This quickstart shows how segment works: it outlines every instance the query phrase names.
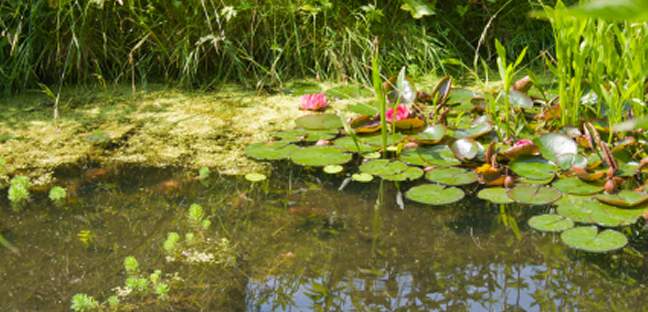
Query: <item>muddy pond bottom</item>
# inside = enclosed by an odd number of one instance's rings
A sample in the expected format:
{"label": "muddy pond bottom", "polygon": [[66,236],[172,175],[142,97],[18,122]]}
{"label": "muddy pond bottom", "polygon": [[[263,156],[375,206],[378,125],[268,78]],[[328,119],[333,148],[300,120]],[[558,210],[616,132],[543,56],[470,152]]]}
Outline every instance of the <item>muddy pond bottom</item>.
{"label": "muddy pond bottom", "polygon": [[[407,202],[403,211],[395,204],[396,188],[392,183],[353,184],[338,192],[342,179],[279,167],[269,181],[252,184],[242,179],[215,176],[199,181],[193,172],[126,167],[116,168],[77,168],[58,171],[58,181],[68,189],[68,200],[62,205],[53,205],[45,194],[32,194],[32,200],[19,210],[12,208],[3,196],[0,206],[0,232],[12,248],[0,246],[0,311],[65,311],[70,309],[71,299],[77,293],[89,294],[101,303],[123,290],[128,275],[124,268],[124,257],[133,256],[139,261],[139,274],[146,276],[159,269],[169,282],[169,293],[163,300],[151,293],[120,294],[120,311],[421,311],[441,310],[464,311],[646,311],[648,264],[642,254],[624,252],[596,255],[570,250],[562,245],[558,236],[534,232],[525,225],[529,217],[551,209],[493,205],[467,196],[463,201],[446,207],[432,208]],[[178,233],[182,243],[193,230],[202,243],[196,245],[184,244],[183,261],[171,258],[165,242],[171,233]],[[191,204],[199,204],[211,226],[206,230],[196,230],[188,215]]]}

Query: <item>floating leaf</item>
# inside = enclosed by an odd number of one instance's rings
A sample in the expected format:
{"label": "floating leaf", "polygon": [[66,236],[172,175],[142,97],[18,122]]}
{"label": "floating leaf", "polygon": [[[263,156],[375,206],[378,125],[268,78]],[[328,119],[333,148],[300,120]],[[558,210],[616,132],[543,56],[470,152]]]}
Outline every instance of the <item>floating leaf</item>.
{"label": "floating leaf", "polygon": [[581,195],[590,195],[594,194],[599,193],[603,190],[603,187],[587,183],[576,177],[570,177],[566,178],[560,179],[551,185],[556,188],[562,192],[566,194]]}
{"label": "floating leaf", "polygon": [[535,216],[529,219],[528,223],[530,227],[536,230],[544,232],[561,232],[570,229],[574,227],[574,222],[570,219],[559,215],[553,214],[545,214],[543,215]]}
{"label": "floating leaf", "polygon": [[339,116],[332,114],[313,114],[300,117],[295,120],[296,125],[301,128],[309,130],[325,130],[338,129],[343,126]]}
{"label": "floating leaf", "polygon": [[500,187],[494,188],[486,188],[481,190],[477,195],[478,198],[497,204],[509,204],[514,202],[508,195],[508,190]]}
{"label": "floating leaf", "polygon": [[290,157],[293,162],[299,165],[305,166],[320,167],[331,165],[340,165],[349,162],[352,158],[352,154],[346,153],[332,146],[312,146],[309,147],[298,149],[293,152]]}
{"label": "floating leaf", "polygon": [[444,168],[435,168],[430,171],[426,173],[425,177],[430,181],[453,186],[466,185],[471,184],[477,182],[478,178],[477,174],[471,171],[466,170],[461,168],[451,167]]}
{"label": "floating leaf", "polygon": [[628,241],[626,237],[621,233],[617,231],[609,229],[599,232],[596,226],[584,226],[574,228],[564,231],[561,235],[562,241],[568,246],[572,248],[584,251],[596,253],[601,253],[608,252],[620,249],[627,245]]}
{"label": "floating leaf", "polygon": [[423,127],[426,123],[422,120],[417,118],[406,118],[408,119],[404,119],[396,121],[395,124],[396,129],[405,131],[410,130],[418,129]]}
{"label": "floating leaf", "polygon": [[372,181],[374,177],[370,174],[364,173],[357,173],[352,175],[352,180],[363,183],[367,183]]}
{"label": "floating leaf", "polygon": [[489,133],[493,130],[493,126],[488,120],[487,118],[477,118],[472,124],[470,128],[464,129],[457,129],[454,133],[454,137],[458,139],[466,138],[470,138],[475,139],[481,136],[485,135]]}
{"label": "floating leaf", "polygon": [[264,174],[258,173],[249,173],[245,175],[245,179],[249,181],[254,183],[263,181],[267,179],[267,178]]}
{"label": "floating leaf", "polygon": [[402,152],[398,159],[402,161],[413,165],[424,166],[454,166],[462,164],[458,159],[456,159],[453,153],[447,145],[437,145],[436,146],[426,147],[419,147],[415,149],[408,149]]}
{"label": "floating leaf", "polygon": [[599,201],[610,205],[629,208],[638,206],[648,202],[648,194],[636,192],[628,190],[623,190],[616,194],[601,194],[594,197]]}
{"label": "floating leaf", "polygon": [[353,104],[348,106],[347,109],[348,110],[354,113],[367,116],[373,116],[379,113],[379,109],[376,106],[364,103],[356,103],[358,104]]}
{"label": "floating leaf", "polygon": [[359,168],[361,172],[381,177],[386,180],[395,181],[415,180],[419,178],[423,175],[423,171],[419,168],[415,167],[411,167],[400,161],[392,161],[385,159],[378,159],[374,160],[371,160],[362,164]]}
{"label": "floating leaf", "polygon": [[461,160],[471,160],[475,158],[479,153],[482,149],[479,143],[472,139],[465,138],[457,140],[452,144],[451,149],[457,158]]}
{"label": "floating leaf", "polygon": [[645,209],[623,209],[602,203],[588,196],[581,196],[567,195],[560,199],[557,203],[557,213],[561,215],[569,218],[577,222],[591,224],[596,224],[601,226],[612,227],[629,225],[637,222],[638,218],[644,213]]}
{"label": "floating leaf", "polygon": [[444,205],[460,201],[466,195],[461,189],[454,187],[447,187],[436,184],[425,184],[414,187],[407,191],[405,195],[408,199],[419,203],[431,205]]}
{"label": "floating leaf", "polygon": [[526,94],[516,90],[510,90],[509,98],[511,106],[513,107],[523,109],[532,109],[533,107],[533,100]]}
{"label": "floating leaf", "polygon": [[368,144],[360,140],[357,141],[357,145],[351,136],[346,136],[337,139],[333,141],[333,145],[345,151],[356,153],[368,153],[373,152],[379,150],[380,146],[372,145]]}
{"label": "floating leaf", "polygon": [[533,205],[544,205],[552,203],[561,198],[561,191],[554,188],[540,185],[530,185],[520,184],[512,188],[508,193],[510,198],[519,203]]}
{"label": "floating leaf", "polygon": [[511,160],[516,159],[520,157],[527,156],[531,156],[539,154],[539,148],[534,144],[522,144],[515,146],[511,147],[500,153]]}
{"label": "floating leaf", "polygon": [[425,144],[436,144],[441,141],[444,137],[446,133],[446,127],[442,125],[436,125],[428,127],[423,131],[413,136],[413,137],[418,143]]}
{"label": "floating leaf", "polygon": [[347,99],[363,97],[372,97],[372,92],[366,88],[360,85],[354,85],[350,84],[348,85],[336,86],[336,87],[326,90],[325,93],[327,97],[343,99]]}
{"label": "floating leaf", "polygon": [[520,158],[515,160],[510,163],[509,168],[516,174],[521,177],[533,180],[544,180],[553,179],[556,173],[557,167],[542,158],[537,157],[525,158]]}
{"label": "floating leaf", "polygon": [[286,89],[285,88],[283,92],[294,96],[299,96],[303,95],[308,94],[318,93],[322,91],[321,85],[317,82],[305,81],[296,81],[289,84]]}
{"label": "floating leaf", "polygon": [[338,165],[328,165],[323,168],[323,171],[328,174],[336,174],[342,172],[344,168],[342,166]]}
{"label": "floating leaf", "polygon": [[245,152],[248,157],[259,160],[275,160],[288,159],[293,152],[299,148],[294,145],[290,144],[286,142],[273,142],[271,143],[257,143],[248,145]]}
{"label": "floating leaf", "polygon": [[292,129],[294,130],[286,130],[273,133],[273,136],[280,139],[285,142],[298,142],[302,141],[311,142],[315,142],[321,140],[329,140],[335,138],[337,135],[337,131],[333,130],[315,131],[317,130]]}
{"label": "floating leaf", "polygon": [[450,92],[449,96],[446,102],[449,104],[462,103],[467,103],[472,105],[471,101],[476,94],[471,90],[470,89],[460,88],[452,88]]}
{"label": "floating leaf", "polygon": [[535,144],[538,146],[543,157],[559,165],[569,159],[568,157],[574,157],[578,151],[578,147],[575,141],[566,135],[558,133],[551,133],[540,136],[541,137],[534,140]]}

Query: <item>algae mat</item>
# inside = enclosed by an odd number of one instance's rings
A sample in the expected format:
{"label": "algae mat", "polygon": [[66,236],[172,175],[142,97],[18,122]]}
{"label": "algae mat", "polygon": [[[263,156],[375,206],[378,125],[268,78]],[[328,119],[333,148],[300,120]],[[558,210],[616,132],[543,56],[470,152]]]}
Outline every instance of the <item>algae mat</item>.
{"label": "algae mat", "polygon": [[[298,110],[299,96],[279,95],[261,95],[254,91],[247,91],[237,87],[227,87],[215,92],[187,91],[156,86],[132,93],[130,88],[124,86],[104,89],[88,88],[66,89],[62,95],[60,117],[56,122],[52,117],[52,101],[41,94],[24,95],[0,99],[0,156],[6,162],[0,180],[0,185],[5,184],[8,176],[19,174],[30,176],[36,186],[51,183],[53,169],[63,166],[80,164],[90,161],[106,164],[137,164],[156,167],[178,166],[189,168],[209,167],[222,174],[239,174],[262,169],[260,164],[248,160],[244,155],[244,147],[250,143],[269,140],[269,133],[292,125],[293,120],[305,113]],[[345,106],[349,100],[332,101],[332,109],[339,109]]]}

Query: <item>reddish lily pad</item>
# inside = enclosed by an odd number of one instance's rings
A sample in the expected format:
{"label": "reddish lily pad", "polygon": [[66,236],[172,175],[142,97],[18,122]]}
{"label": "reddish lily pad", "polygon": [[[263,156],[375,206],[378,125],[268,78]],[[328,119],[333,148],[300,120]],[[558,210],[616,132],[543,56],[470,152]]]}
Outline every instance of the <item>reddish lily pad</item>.
{"label": "reddish lily pad", "polygon": [[418,129],[422,128],[425,124],[426,123],[422,120],[417,118],[406,118],[408,119],[399,120],[395,122],[395,125],[396,129],[401,130],[411,130]]}

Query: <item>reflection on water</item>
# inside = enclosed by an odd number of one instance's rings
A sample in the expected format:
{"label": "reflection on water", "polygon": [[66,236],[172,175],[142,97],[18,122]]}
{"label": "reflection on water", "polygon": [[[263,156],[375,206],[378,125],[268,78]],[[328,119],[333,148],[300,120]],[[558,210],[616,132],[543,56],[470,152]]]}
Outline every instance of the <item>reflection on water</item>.
{"label": "reflection on water", "polygon": [[[145,267],[159,267],[168,272],[177,271],[188,283],[174,300],[150,310],[291,311],[427,311],[431,310],[510,311],[582,310],[587,311],[644,311],[646,265],[641,257],[621,252],[612,255],[592,256],[565,249],[555,235],[543,235],[529,230],[525,224],[529,217],[549,208],[501,207],[470,199],[443,209],[407,204],[405,210],[398,209],[395,202],[396,192],[393,184],[350,185],[343,193],[336,190],[340,180],[301,174],[293,178],[290,185],[279,179],[251,188],[247,182],[230,178],[213,178],[207,183],[198,183],[182,172],[123,168],[98,176],[73,172],[59,174],[76,195],[65,210],[54,207],[40,194],[21,212],[12,212],[5,201],[0,212],[0,232],[19,249],[20,255],[0,248],[0,294],[6,294],[2,310],[66,310],[72,295],[78,291],[103,297],[123,281],[122,260],[126,255],[135,255]],[[176,230],[189,205],[195,202],[208,209],[214,228],[212,234],[225,236],[237,245],[239,260],[237,267],[226,272],[206,266],[168,264],[160,247],[167,232]],[[88,246],[80,242],[77,234],[84,230],[91,231],[94,240]]]}

